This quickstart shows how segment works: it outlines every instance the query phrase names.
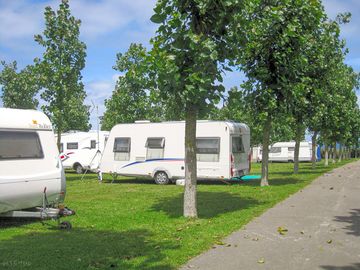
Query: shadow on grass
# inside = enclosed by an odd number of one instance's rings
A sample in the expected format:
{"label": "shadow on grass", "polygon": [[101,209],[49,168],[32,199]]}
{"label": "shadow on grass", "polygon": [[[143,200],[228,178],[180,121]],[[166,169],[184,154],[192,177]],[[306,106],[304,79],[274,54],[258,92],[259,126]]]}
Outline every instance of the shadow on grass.
{"label": "shadow on grass", "polygon": [[[247,198],[225,192],[207,192],[197,191],[197,198],[198,214],[199,218],[205,218],[209,219],[228,212],[233,212],[239,210],[253,207],[258,206],[260,202],[251,198]],[[183,194],[180,194],[174,197],[169,197],[161,199],[155,204],[151,208],[151,210],[156,211],[161,211],[166,213],[169,217],[173,218],[177,218],[183,216]]]}
{"label": "shadow on grass", "polygon": [[32,233],[14,237],[9,240],[0,241],[0,269],[90,269],[146,269],[150,270],[155,269],[173,269],[174,267],[163,261],[166,259],[166,251],[179,248],[168,240],[154,241],[151,239],[152,235],[148,230],[132,230],[123,232],[88,230],[75,228],[71,231],[62,231],[54,230],[41,233]]}
{"label": "shadow on grass", "polygon": [[355,235],[356,236],[360,236],[360,209],[351,209],[348,216],[336,216],[334,220],[334,221],[347,224],[344,228],[344,229],[348,231],[347,234]]}
{"label": "shadow on grass", "polygon": [[40,222],[39,219],[31,218],[16,218],[4,217],[0,217],[0,229],[4,229],[14,227],[20,227],[33,223]]}
{"label": "shadow on grass", "polygon": [[[270,178],[269,181],[268,180],[270,186],[275,186],[290,185],[297,184],[303,181],[293,177],[289,177],[287,178]],[[239,185],[250,186],[255,187],[260,186],[260,180],[252,180],[248,181],[239,182],[238,181]],[[235,182],[231,182],[229,183],[233,183]]]}
{"label": "shadow on grass", "polygon": [[328,266],[330,265],[323,266],[319,266],[323,269],[328,270],[359,270],[360,268],[360,263],[355,263],[355,264],[344,266]]}
{"label": "shadow on grass", "polygon": [[132,179],[124,179],[114,180],[114,181],[109,179],[103,180],[103,183],[106,184],[151,184],[155,185],[155,183],[153,179],[149,178],[134,178]]}

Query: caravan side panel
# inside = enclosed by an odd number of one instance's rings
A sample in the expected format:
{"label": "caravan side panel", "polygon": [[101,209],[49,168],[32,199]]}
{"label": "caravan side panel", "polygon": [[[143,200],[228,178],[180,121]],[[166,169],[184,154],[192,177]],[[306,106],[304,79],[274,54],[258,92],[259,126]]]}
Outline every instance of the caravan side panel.
{"label": "caravan side panel", "polygon": [[[61,163],[59,159],[54,137],[50,122],[46,117],[46,129],[42,128],[43,126],[39,119],[40,124],[36,124],[39,112],[28,110],[18,110],[2,109],[0,112],[1,117],[23,118],[22,121],[26,121],[26,114],[35,114],[30,125],[24,125],[23,127],[19,124],[13,129],[0,123],[0,144],[3,144],[0,150],[0,213],[34,207],[42,205],[43,194],[45,189],[49,203],[58,203],[63,200],[65,193],[65,179]],[[37,143],[36,149],[32,144],[37,135],[36,141],[41,143],[41,150]],[[34,129],[28,128],[36,125],[40,128]],[[11,132],[12,138],[8,137]]]}
{"label": "caravan side panel", "polygon": [[[125,124],[121,124],[114,127],[111,132],[101,160],[100,170],[104,172],[114,172],[122,175],[137,176],[144,176],[153,177],[157,171],[165,171],[170,179],[183,178],[185,173],[184,162],[184,146],[185,122],[165,122],[163,123]],[[197,123],[197,139],[204,139],[205,146],[207,143],[220,144],[213,149],[212,155],[204,155],[198,154],[198,159],[197,166],[199,179],[226,179],[231,178],[230,171],[231,139],[233,127],[225,122],[205,121]],[[162,154],[154,158],[148,155],[147,140],[150,138],[163,139],[164,145],[163,153],[160,148],[157,154]],[[248,133],[243,136],[244,145],[246,150],[241,157],[239,165],[236,169],[245,171],[249,169],[248,158],[250,147],[250,134]]]}

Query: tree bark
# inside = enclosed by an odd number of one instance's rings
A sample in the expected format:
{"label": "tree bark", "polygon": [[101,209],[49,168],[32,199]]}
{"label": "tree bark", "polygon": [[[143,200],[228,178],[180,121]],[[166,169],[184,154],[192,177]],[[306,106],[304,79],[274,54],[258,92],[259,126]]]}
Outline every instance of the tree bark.
{"label": "tree bark", "polygon": [[262,173],[260,186],[269,186],[268,179],[268,169],[269,149],[270,134],[271,124],[271,116],[267,116],[266,123],[265,121],[263,132],[263,144],[262,163]]}
{"label": "tree bark", "polygon": [[325,158],[324,166],[328,166],[329,164],[329,151],[328,146],[329,145],[325,144],[325,151],[324,160]]}
{"label": "tree bark", "polygon": [[297,174],[299,170],[299,152],[301,139],[302,135],[302,131],[303,129],[301,125],[299,123],[296,128],[295,143],[294,160],[294,174]]}
{"label": "tree bark", "polygon": [[60,153],[61,151],[60,147],[61,143],[61,131],[59,128],[57,131],[57,146]]}
{"label": "tree bark", "polygon": [[316,165],[316,143],[317,133],[319,132],[315,131],[314,132],[312,136],[312,169],[315,169]]}
{"label": "tree bark", "polygon": [[335,164],[336,162],[336,142],[332,148],[332,163]]}
{"label": "tree bark", "polygon": [[193,218],[197,218],[197,171],[196,148],[196,131],[197,107],[193,104],[187,104],[186,108],[185,117],[185,179],[184,202],[184,217]]}
{"label": "tree bark", "polygon": [[341,162],[342,161],[343,149],[342,144],[340,144],[339,147],[339,148],[338,162]]}

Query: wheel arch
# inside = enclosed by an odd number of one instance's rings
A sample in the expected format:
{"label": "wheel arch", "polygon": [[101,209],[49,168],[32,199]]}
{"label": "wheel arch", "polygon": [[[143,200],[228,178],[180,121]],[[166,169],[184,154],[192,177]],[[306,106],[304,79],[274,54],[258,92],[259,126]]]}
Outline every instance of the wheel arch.
{"label": "wheel arch", "polygon": [[172,179],[172,175],[166,168],[162,167],[156,167],[153,171],[151,175],[152,177],[153,178],[154,178],[156,173],[159,172],[165,172],[167,175],[170,181]]}

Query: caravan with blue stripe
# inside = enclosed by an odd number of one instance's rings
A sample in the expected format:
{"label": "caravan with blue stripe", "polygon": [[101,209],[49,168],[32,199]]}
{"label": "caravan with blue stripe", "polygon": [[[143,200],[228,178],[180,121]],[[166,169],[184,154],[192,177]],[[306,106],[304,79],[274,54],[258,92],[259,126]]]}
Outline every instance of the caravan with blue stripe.
{"label": "caravan with blue stripe", "polygon": [[[185,177],[185,121],[179,121],[152,123],[148,121],[138,121],[131,124],[118,124],[112,128],[100,164],[100,172],[116,175],[133,176],[139,178],[147,177],[155,180],[156,184],[166,184]],[[204,179],[225,180],[249,174],[250,168],[250,129],[246,124],[229,121],[217,121],[201,120],[197,121],[196,140],[197,174],[199,180]]]}

